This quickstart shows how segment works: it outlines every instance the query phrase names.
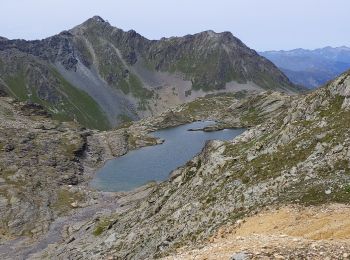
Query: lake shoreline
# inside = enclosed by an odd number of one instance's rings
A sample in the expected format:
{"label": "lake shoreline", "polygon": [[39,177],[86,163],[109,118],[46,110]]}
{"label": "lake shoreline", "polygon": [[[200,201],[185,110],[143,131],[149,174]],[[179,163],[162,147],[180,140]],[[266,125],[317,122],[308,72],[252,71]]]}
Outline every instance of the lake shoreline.
{"label": "lake shoreline", "polygon": [[158,145],[146,146],[139,149],[130,151],[119,157],[107,161],[102,168],[97,171],[89,186],[101,192],[127,192],[151,182],[159,182],[167,180],[172,172],[183,165],[201,151],[208,140],[230,140],[243,132],[243,129],[228,129],[225,131],[191,131],[191,129],[203,129],[214,126],[218,123],[214,121],[196,121],[191,123],[185,124],[170,128],[158,130],[150,133],[152,137],[156,138]]}

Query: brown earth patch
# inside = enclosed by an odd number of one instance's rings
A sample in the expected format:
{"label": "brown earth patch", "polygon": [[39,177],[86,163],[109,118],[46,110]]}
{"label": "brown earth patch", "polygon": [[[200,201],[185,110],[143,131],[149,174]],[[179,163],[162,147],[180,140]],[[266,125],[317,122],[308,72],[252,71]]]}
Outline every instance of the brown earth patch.
{"label": "brown earth patch", "polygon": [[246,257],[236,259],[349,259],[350,255],[350,206],[341,204],[331,204],[315,207],[287,206],[278,209],[266,210],[248,218],[238,221],[236,225],[222,228],[218,232],[199,248],[181,248],[177,254],[166,258],[167,259],[230,259],[234,256],[239,257]]}

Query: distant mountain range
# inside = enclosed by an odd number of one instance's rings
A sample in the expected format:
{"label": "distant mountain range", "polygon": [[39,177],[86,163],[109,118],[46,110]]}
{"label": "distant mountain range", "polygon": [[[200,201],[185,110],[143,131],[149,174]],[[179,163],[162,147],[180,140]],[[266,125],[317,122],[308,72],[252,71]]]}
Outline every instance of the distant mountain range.
{"label": "distant mountain range", "polygon": [[272,51],[260,52],[259,54],[270,60],[284,72],[293,83],[310,88],[314,88],[324,84],[350,68],[350,48],[345,46],[333,48],[328,47],[312,50],[298,49],[287,51]]}
{"label": "distant mountain range", "polygon": [[224,92],[234,92],[242,90],[274,90],[288,92],[298,92],[298,90],[274,64],[244,44],[229,32],[218,33],[207,31],[182,37],[163,38],[159,40],[149,40],[132,30],[126,32],[113,26],[96,15],[72,29],[46,39],[33,41],[0,39],[0,91],[24,101],[30,101],[41,104],[56,118],[64,120],[73,119],[90,128],[108,129],[125,121],[138,119],[163,111],[168,108],[210,93]]}

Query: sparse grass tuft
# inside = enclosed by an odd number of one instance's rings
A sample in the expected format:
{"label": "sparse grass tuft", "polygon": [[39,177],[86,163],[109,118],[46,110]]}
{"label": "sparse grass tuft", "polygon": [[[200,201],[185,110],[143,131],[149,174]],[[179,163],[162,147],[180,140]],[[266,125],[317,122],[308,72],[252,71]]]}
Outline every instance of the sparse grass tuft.
{"label": "sparse grass tuft", "polygon": [[95,228],[93,232],[93,235],[98,236],[102,234],[105,231],[111,227],[115,221],[114,219],[108,218],[103,218],[105,219],[100,219],[96,225],[95,224]]}
{"label": "sparse grass tuft", "polygon": [[55,202],[51,205],[51,208],[58,212],[59,216],[66,213],[73,208],[72,203],[75,202],[80,202],[84,201],[84,196],[82,193],[76,192],[72,192],[68,190],[63,188],[64,189],[60,189],[57,193],[57,198]]}

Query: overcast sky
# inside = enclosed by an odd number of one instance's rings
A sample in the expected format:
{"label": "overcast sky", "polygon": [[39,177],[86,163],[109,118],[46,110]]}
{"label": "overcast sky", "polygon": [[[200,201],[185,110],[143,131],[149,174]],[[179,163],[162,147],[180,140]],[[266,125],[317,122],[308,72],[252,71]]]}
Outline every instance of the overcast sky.
{"label": "overcast sky", "polygon": [[230,31],[250,47],[259,50],[272,50],[300,48],[315,48],[327,46],[350,46],[350,0],[170,0],[47,0],[0,0],[0,35],[8,38],[41,39],[55,34],[63,30],[71,28],[78,24],[95,15],[99,15],[112,25],[125,30],[133,29],[150,39],[158,39],[162,37],[181,36],[211,29],[218,32],[225,31]]}

